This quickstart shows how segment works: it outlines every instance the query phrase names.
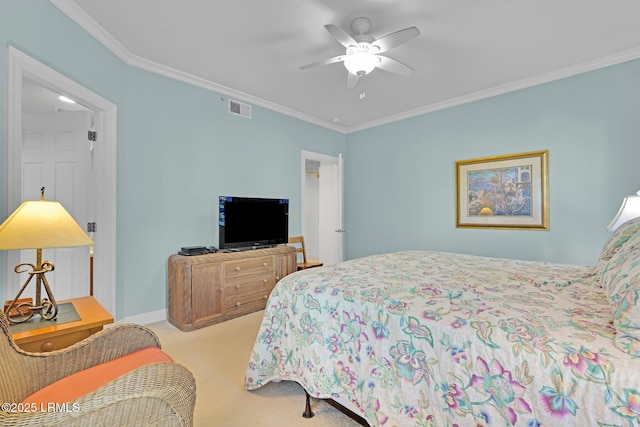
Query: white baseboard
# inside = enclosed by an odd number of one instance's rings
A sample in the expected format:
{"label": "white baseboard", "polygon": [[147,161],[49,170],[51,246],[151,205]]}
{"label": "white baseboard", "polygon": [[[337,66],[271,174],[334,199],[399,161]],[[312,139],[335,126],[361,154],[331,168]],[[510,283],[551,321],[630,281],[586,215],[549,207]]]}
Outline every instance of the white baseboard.
{"label": "white baseboard", "polygon": [[144,325],[146,325],[167,320],[167,309],[162,309],[156,311],[144,313],[142,314],[131,316],[126,317],[115,322],[116,324],[125,323],[134,323]]}

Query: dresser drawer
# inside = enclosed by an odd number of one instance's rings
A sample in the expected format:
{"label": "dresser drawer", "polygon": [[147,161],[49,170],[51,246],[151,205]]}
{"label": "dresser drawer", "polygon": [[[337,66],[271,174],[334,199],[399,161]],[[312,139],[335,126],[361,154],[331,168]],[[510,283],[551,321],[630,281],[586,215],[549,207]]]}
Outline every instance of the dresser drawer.
{"label": "dresser drawer", "polygon": [[228,261],[224,263],[224,272],[225,280],[235,277],[259,273],[271,272],[275,272],[275,269],[273,257],[269,256],[264,256],[262,257],[257,257],[248,259],[233,261]]}
{"label": "dresser drawer", "polygon": [[263,292],[263,289],[272,289],[276,281],[274,273],[262,273],[260,274],[255,274],[244,276],[234,277],[225,281],[224,289],[225,295],[230,295],[254,292]]}
{"label": "dresser drawer", "polygon": [[259,272],[257,273],[240,276],[227,277],[224,283],[225,291],[229,289],[236,289],[248,287],[260,288],[275,284],[275,272]]}
{"label": "dresser drawer", "polygon": [[263,309],[268,298],[269,294],[263,288],[260,292],[238,293],[231,295],[225,295],[225,309],[228,313],[231,310],[243,310],[249,306],[256,305],[259,309]]}

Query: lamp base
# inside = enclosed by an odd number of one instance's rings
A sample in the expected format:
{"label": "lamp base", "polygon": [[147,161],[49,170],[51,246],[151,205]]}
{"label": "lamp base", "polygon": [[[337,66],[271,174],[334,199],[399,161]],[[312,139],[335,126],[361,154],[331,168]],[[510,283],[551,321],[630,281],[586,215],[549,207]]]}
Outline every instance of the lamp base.
{"label": "lamp base", "polygon": [[29,310],[24,305],[20,307],[20,311],[18,311],[17,307],[24,303],[31,305],[33,304],[33,298],[23,298],[16,301],[13,308],[9,313],[7,311],[13,301],[14,300],[9,300],[5,301],[4,305],[3,312],[7,312],[7,316],[21,316],[29,314],[28,312],[23,312],[23,310]]}
{"label": "lamp base", "polygon": [[[38,257],[38,265],[27,263],[18,264],[14,269],[16,273],[22,273],[27,272],[29,276],[15,297],[10,304],[6,305],[4,311],[10,323],[22,323],[27,321],[32,318],[34,314],[38,314],[44,319],[51,320],[56,318],[58,311],[58,307],[50,287],[46,278],[45,273],[54,270],[54,265],[48,261],[40,262],[40,257]],[[27,287],[33,277],[36,277],[36,295],[35,302],[20,300],[21,295]],[[48,298],[41,298],[41,286],[43,285]],[[25,265],[31,267],[31,271],[24,270]]]}

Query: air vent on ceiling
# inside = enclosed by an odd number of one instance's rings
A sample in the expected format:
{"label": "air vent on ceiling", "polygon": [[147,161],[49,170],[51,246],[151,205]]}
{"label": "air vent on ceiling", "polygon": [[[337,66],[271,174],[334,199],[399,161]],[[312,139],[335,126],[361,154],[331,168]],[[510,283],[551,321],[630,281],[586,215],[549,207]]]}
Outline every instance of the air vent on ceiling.
{"label": "air vent on ceiling", "polygon": [[237,115],[247,118],[251,119],[251,105],[246,104],[233,100],[229,99],[229,113]]}

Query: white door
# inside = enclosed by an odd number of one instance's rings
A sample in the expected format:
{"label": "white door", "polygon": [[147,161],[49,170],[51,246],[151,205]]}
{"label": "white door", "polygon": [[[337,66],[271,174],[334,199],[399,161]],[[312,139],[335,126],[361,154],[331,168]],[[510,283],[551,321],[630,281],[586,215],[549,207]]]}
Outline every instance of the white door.
{"label": "white door", "polygon": [[338,206],[338,225],[335,231],[338,235],[338,248],[339,252],[338,261],[340,262],[344,260],[344,235],[345,231],[344,218],[344,160],[341,152],[338,157],[337,172],[338,185],[337,186],[337,195],[336,195]]}
{"label": "white door", "polygon": [[[62,93],[75,100],[79,106],[90,112],[94,121],[93,126],[97,132],[97,142],[93,146],[92,154],[95,160],[92,167],[94,181],[90,184],[94,197],[90,204],[94,207],[92,221],[98,223],[98,232],[94,241],[94,298],[112,314],[116,316],[116,231],[117,191],[116,187],[117,175],[117,106],[63,75],[32,58],[12,46],[7,46],[7,107],[6,111],[7,121],[6,131],[5,218],[23,202],[22,191],[26,186],[22,181],[23,113],[55,111],[55,108],[40,108],[41,97],[29,98],[27,86],[30,80],[54,93],[56,98]],[[10,291],[19,288],[19,276],[9,267],[4,270],[4,288],[6,299],[11,299],[16,295]],[[0,251],[0,259],[4,258],[6,266],[14,266],[20,262],[20,251]],[[29,105],[31,101],[36,101],[37,106]],[[69,111],[70,106],[64,105],[64,109]],[[28,261],[33,262],[35,254]]]}
{"label": "white door", "polygon": [[[22,200],[39,200],[41,193],[41,187],[45,188],[44,199],[60,202],[84,230],[89,219],[91,194],[91,153],[87,133],[91,125],[91,112],[87,111],[77,112],[52,112],[23,114],[22,178]],[[89,246],[80,247],[49,249],[43,249],[43,260],[51,261],[55,266],[54,270],[46,275],[56,300],[78,297],[89,294]],[[35,250],[21,251],[21,262],[35,262]],[[36,288],[26,288],[24,296],[33,296]],[[17,293],[18,289],[14,289],[12,294]]]}
{"label": "white door", "polygon": [[[342,155],[335,157],[304,151],[302,151],[303,178],[302,203],[303,208],[302,215],[302,233],[305,238],[305,243],[307,247],[317,248],[319,254],[316,258],[320,260],[326,265],[331,265],[343,260],[343,238],[344,234],[343,219],[343,162]],[[306,176],[305,164],[309,160],[320,163],[318,171],[318,179],[310,181]],[[310,197],[317,197],[317,202],[311,203],[307,202]],[[318,210],[313,212],[307,211],[311,207]]]}

